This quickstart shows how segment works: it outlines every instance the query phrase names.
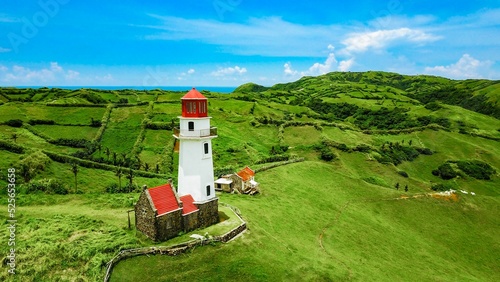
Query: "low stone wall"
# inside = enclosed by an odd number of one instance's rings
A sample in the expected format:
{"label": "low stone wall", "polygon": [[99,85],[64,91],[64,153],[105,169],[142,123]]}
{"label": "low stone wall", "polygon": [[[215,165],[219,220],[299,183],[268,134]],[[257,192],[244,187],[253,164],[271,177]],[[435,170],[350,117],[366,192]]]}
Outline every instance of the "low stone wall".
{"label": "low stone wall", "polygon": [[164,246],[152,247],[148,247],[124,250],[120,251],[115,257],[108,262],[106,272],[104,279],[104,282],[108,282],[110,278],[113,268],[118,262],[124,259],[142,255],[153,255],[157,254],[175,256],[183,253],[197,246],[202,246],[216,242],[220,242],[224,243],[228,242],[243,232],[247,229],[247,224],[243,219],[239,210],[233,206],[223,203],[219,203],[222,205],[230,208],[241,221],[242,223],[228,232],[222,235],[199,240],[200,239],[191,240],[187,242],[168,247]]}

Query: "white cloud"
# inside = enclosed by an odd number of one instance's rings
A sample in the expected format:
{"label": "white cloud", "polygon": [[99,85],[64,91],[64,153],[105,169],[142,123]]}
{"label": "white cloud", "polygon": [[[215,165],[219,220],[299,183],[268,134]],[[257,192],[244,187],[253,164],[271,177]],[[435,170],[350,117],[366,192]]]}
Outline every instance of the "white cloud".
{"label": "white cloud", "polygon": [[287,76],[294,76],[298,74],[299,73],[295,70],[293,70],[290,62],[288,62],[284,64],[284,74]]}
{"label": "white cloud", "polygon": [[339,64],[337,60],[334,52],[334,46],[330,44],[326,48],[331,51],[323,63],[315,63],[305,71],[298,71],[293,69],[291,62],[286,62],[283,67],[284,67],[284,75],[289,78],[295,78],[299,76],[312,76],[326,74],[326,73],[338,70],[339,71],[347,71],[351,68],[354,63],[354,56],[349,59],[340,61]]}
{"label": "white cloud", "polygon": [[247,72],[247,69],[243,67],[244,68],[242,68],[238,66],[234,66],[236,67],[231,67],[221,68],[211,73],[214,76],[221,76],[232,75],[236,74],[241,75]]}
{"label": "white cloud", "polygon": [[353,64],[355,59],[353,58],[351,58],[347,60],[340,61],[338,68],[338,70],[344,72],[349,71]]}
{"label": "white cloud", "polygon": [[[333,70],[331,69],[337,66],[337,61],[333,52],[330,52],[328,56],[324,63],[314,63],[308,70],[308,71],[300,73],[303,75],[318,75],[325,74]],[[333,47],[332,49],[328,48],[333,51]],[[329,47],[331,46],[330,44]]]}
{"label": "white cloud", "polygon": [[54,72],[59,72],[63,71],[62,67],[59,66],[57,62],[51,62],[50,65],[51,66],[50,69]]}
{"label": "white cloud", "polygon": [[415,43],[422,43],[435,41],[439,39],[439,37],[431,34],[426,33],[420,30],[416,30],[408,28],[398,28],[400,29],[380,30],[370,32],[356,33],[352,33],[344,40],[342,42],[346,47],[342,51],[347,54],[358,53],[364,52],[370,49],[382,49],[393,43],[405,41]]}
{"label": "white cloud", "polygon": [[11,49],[0,47],[0,53],[10,52],[11,50]]}
{"label": "white cloud", "polygon": [[112,75],[108,73],[108,74],[101,76],[96,76],[94,77],[94,81],[98,82],[100,84],[106,84],[114,81],[114,79]]}
{"label": "white cloud", "polygon": [[486,73],[490,71],[490,66],[494,63],[490,61],[480,61],[474,58],[468,54],[464,54],[456,63],[445,66],[425,67],[425,73],[443,76],[456,79],[479,78],[485,77],[480,73]]}
{"label": "white cloud", "polygon": [[192,68],[187,71],[188,74],[192,74],[195,73],[195,70]]}
{"label": "white cloud", "polygon": [[8,83],[20,84],[39,85],[44,85],[48,83],[58,83],[62,81],[70,82],[75,80],[79,78],[79,73],[75,71],[71,70],[66,71],[56,62],[51,62],[50,67],[46,68],[38,69],[31,69],[27,67],[16,65],[12,66],[12,70],[8,73],[8,68],[4,66],[1,66],[0,69],[3,73],[0,77],[0,81]]}
{"label": "white cloud", "polygon": [[74,80],[79,78],[80,73],[76,71],[70,70],[69,69],[65,76],[66,80]]}

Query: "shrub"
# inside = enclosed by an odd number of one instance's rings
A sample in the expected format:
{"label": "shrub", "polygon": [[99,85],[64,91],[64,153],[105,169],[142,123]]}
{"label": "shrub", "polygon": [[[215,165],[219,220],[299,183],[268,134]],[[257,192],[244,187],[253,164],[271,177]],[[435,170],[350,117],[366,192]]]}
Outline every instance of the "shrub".
{"label": "shrub", "polygon": [[62,182],[60,180],[54,179],[47,179],[43,178],[45,179],[36,180],[32,182],[25,185],[25,192],[28,193],[32,193],[41,192],[47,194],[56,194],[63,195],[68,194],[68,189],[66,185]]}
{"label": "shrub", "polygon": [[18,127],[18,128],[22,126],[23,125],[23,121],[19,119],[13,119],[6,121],[5,124],[12,127]]}
{"label": "shrub", "polygon": [[125,185],[120,188],[118,184],[117,183],[113,183],[107,186],[106,185],[105,191],[108,193],[127,193],[140,191],[140,187],[136,184],[134,183],[130,184],[128,181]]}
{"label": "shrub", "polygon": [[438,169],[432,171],[432,174],[436,176],[438,176],[445,180],[448,180],[454,178],[458,175],[456,172],[449,163],[445,163],[441,165],[437,168]]}
{"label": "shrub", "polygon": [[18,165],[20,168],[20,174],[23,178],[25,182],[29,182],[39,171],[45,170],[46,166],[50,164],[51,161],[49,157],[40,151],[36,151],[35,153],[29,155],[23,159],[19,161]]}
{"label": "shrub", "polygon": [[482,180],[490,180],[492,175],[496,173],[496,171],[488,164],[484,162],[476,160],[472,160],[474,161],[458,161],[457,164],[458,168],[468,175],[474,178]]}
{"label": "shrub", "polygon": [[432,150],[431,150],[428,148],[422,148],[416,147],[418,148],[414,148],[421,154],[426,155],[431,155],[433,154]]}
{"label": "shrub", "polygon": [[398,174],[406,178],[410,177],[409,176],[405,171],[398,171]]}
{"label": "shrub", "polygon": [[434,101],[432,102],[430,102],[425,105],[425,108],[429,110],[434,111],[441,109],[443,107],[440,104]]}
{"label": "shrub", "polygon": [[453,186],[451,184],[447,183],[437,183],[439,184],[435,184],[430,188],[434,191],[447,191],[453,189]]}
{"label": "shrub", "polygon": [[46,125],[54,125],[57,123],[53,120],[36,119],[31,119],[27,122],[31,125],[35,125],[39,124]]}
{"label": "shrub", "polygon": [[368,145],[364,144],[360,144],[358,145],[352,149],[354,150],[352,151],[366,152],[364,153],[369,152],[371,151],[371,147]]}
{"label": "shrub", "polygon": [[337,157],[337,156],[330,148],[325,146],[326,147],[321,148],[320,151],[320,159],[324,160],[325,161],[332,161],[336,159]]}
{"label": "shrub", "polygon": [[24,149],[23,147],[16,144],[12,143],[2,140],[0,140],[0,149],[4,149],[11,152],[15,153],[20,154],[24,153]]}

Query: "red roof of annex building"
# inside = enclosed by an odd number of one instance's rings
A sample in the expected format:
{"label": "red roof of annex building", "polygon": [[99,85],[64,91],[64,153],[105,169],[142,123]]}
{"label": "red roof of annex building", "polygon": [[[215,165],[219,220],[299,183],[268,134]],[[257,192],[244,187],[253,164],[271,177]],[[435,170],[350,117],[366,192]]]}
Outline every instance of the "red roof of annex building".
{"label": "red roof of annex building", "polygon": [[172,188],[170,184],[166,184],[152,188],[149,188],[148,191],[152,200],[153,204],[157,210],[157,215],[161,215],[179,209],[179,205],[175,196]]}
{"label": "red roof of annex building", "polygon": [[247,166],[239,172],[236,174],[239,176],[244,180],[242,181],[247,181],[252,178],[255,174],[255,172]]}
{"label": "red roof of annex building", "polygon": [[183,205],[183,210],[182,214],[185,215],[193,212],[198,211],[198,209],[196,205],[194,204],[194,200],[192,196],[189,194],[187,195],[181,196],[180,199],[182,201]]}
{"label": "red roof of annex building", "polygon": [[197,90],[193,87],[190,91],[181,98],[182,100],[187,99],[205,100],[207,100],[208,99]]}

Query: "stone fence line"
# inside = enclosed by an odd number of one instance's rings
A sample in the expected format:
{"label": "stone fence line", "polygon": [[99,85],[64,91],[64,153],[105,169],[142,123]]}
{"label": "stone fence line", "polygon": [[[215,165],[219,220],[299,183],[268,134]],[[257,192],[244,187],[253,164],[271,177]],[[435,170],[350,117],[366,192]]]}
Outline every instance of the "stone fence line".
{"label": "stone fence line", "polygon": [[236,207],[223,203],[218,203],[229,208],[230,208],[240,220],[242,223],[236,227],[222,235],[214,236],[207,238],[190,240],[186,242],[171,246],[165,246],[147,247],[123,250],[121,251],[107,263],[106,273],[104,278],[104,282],[108,282],[110,278],[113,268],[118,262],[124,259],[142,255],[154,255],[158,254],[171,256],[175,256],[183,253],[198,246],[202,246],[218,242],[227,243],[237,236],[242,233],[247,229],[247,223],[242,219],[240,211]]}

